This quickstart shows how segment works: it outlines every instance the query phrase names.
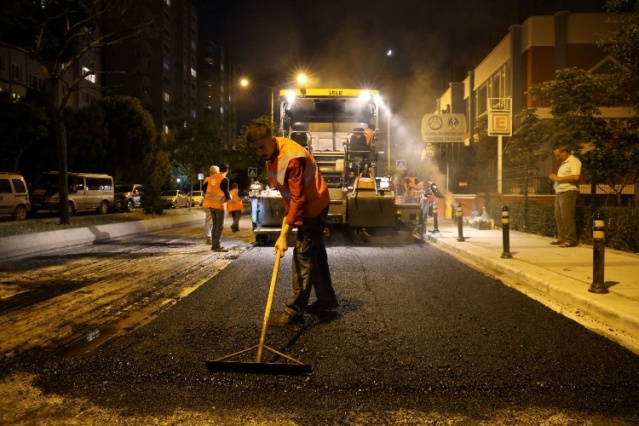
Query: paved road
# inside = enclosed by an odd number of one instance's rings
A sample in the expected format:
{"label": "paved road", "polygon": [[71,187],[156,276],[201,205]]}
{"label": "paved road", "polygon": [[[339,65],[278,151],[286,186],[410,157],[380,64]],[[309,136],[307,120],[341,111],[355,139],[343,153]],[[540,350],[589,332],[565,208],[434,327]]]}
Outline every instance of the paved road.
{"label": "paved road", "polygon": [[[639,420],[639,358],[630,352],[427,245],[350,246],[346,241],[332,237],[329,258],[335,285],[342,305],[334,316],[308,316],[304,327],[269,328],[266,344],[312,365],[314,373],[309,376],[271,376],[228,373],[209,374],[203,362],[256,344],[273,263],[272,247],[255,247],[247,250],[216,275],[149,324],[107,343],[86,356],[54,362],[44,353],[29,364],[17,366],[13,374],[30,376],[34,386],[59,403],[41,411],[46,419],[71,417],[76,421],[103,425],[115,419],[131,424],[165,423],[264,424],[317,425],[321,424],[430,424],[437,421],[455,421],[467,424],[579,424],[583,423],[636,424]],[[281,266],[274,307],[280,309],[290,289],[290,252]],[[33,413],[14,413],[10,420],[24,420]],[[177,254],[164,253],[154,259],[158,264]],[[194,240],[183,246],[187,250],[202,242]]]}

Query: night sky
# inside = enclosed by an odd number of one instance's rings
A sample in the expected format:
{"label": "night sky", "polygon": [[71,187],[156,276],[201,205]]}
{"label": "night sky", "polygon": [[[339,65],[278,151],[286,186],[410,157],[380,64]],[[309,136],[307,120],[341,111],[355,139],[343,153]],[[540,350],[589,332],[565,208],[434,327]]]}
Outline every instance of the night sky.
{"label": "night sky", "polygon": [[[408,106],[421,114],[434,111],[435,101],[451,80],[461,81],[506,34],[510,25],[522,23],[528,16],[553,14],[561,9],[576,12],[602,12],[606,0],[284,0],[192,0],[200,14],[200,37],[220,44],[245,75],[260,85],[284,87],[302,70],[310,75],[309,87],[378,87],[384,76],[393,75],[401,84],[402,90],[408,94],[421,93],[419,103]],[[268,113],[271,92],[263,93],[256,89],[252,94],[262,106],[263,113]],[[242,108],[255,108],[248,99]],[[387,57],[386,51],[393,49],[393,56]]]}

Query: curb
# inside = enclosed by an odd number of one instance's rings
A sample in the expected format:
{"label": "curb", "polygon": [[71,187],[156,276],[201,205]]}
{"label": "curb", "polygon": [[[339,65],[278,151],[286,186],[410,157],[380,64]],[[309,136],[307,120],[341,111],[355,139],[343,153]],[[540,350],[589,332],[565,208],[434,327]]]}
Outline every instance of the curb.
{"label": "curb", "polygon": [[0,258],[10,259],[27,255],[36,254],[57,249],[98,242],[129,235],[156,231],[203,223],[203,218],[200,212],[196,212],[187,214],[113,224],[101,225],[28,234],[29,238],[25,238],[25,235],[18,235],[0,238]]}

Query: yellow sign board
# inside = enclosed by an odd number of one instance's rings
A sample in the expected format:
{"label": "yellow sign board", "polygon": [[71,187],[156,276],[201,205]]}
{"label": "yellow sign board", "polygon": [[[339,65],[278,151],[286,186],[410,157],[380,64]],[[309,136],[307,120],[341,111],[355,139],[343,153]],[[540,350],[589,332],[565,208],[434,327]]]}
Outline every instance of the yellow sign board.
{"label": "yellow sign board", "polygon": [[512,136],[512,125],[511,112],[502,112],[492,111],[488,113],[488,136]]}

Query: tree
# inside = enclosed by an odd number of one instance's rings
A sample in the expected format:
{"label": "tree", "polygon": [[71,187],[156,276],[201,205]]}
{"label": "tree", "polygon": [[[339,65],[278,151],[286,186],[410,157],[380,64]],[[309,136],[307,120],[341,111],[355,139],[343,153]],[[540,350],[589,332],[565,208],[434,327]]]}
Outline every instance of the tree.
{"label": "tree", "polygon": [[203,173],[208,176],[210,166],[219,162],[221,158],[221,149],[220,147],[223,134],[221,127],[208,118],[198,117],[196,118],[189,118],[183,121],[183,126],[179,127],[171,146],[172,160],[176,163],[175,167],[180,169],[188,178],[192,190],[197,178],[198,173]]}
{"label": "tree", "polygon": [[[622,100],[623,93],[620,88],[618,74],[593,74],[581,69],[571,68],[556,71],[556,79],[533,86],[530,90],[535,99],[549,105],[553,117],[548,123],[549,133],[573,150],[579,150],[584,167],[582,171],[584,175],[589,177],[593,185],[604,184],[617,193],[619,200],[625,185],[632,182],[627,177],[633,174],[638,177],[636,166],[639,155],[639,145],[630,142],[637,139],[627,132],[628,127],[623,120],[601,118],[600,107],[614,106]],[[624,151],[620,158],[622,146]]]}
{"label": "tree", "polygon": [[10,170],[14,172],[19,172],[22,155],[40,138],[45,138],[48,134],[47,129],[48,125],[48,121],[43,111],[27,99],[13,99],[8,92],[0,92],[0,133],[3,137],[3,142],[0,146],[0,160],[12,163]]}
{"label": "tree", "polygon": [[[0,26],[0,39],[4,45],[16,46],[26,51],[31,59],[39,64],[43,79],[42,96],[49,121],[50,132],[57,145],[58,167],[60,174],[60,224],[70,224],[70,215],[67,208],[68,202],[67,174],[68,170],[67,157],[67,137],[63,119],[66,107],[72,94],[77,91],[84,79],[100,72],[95,65],[96,55],[101,47],[118,44],[137,36],[145,26],[141,23],[132,27],[122,25],[118,31],[106,34],[101,32],[103,20],[115,20],[119,17],[121,22],[130,22],[129,7],[134,4],[134,0],[39,0],[14,0],[3,5]],[[88,71],[74,73],[82,61],[86,61]],[[27,84],[21,81],[10,81],[11,84]]]}

